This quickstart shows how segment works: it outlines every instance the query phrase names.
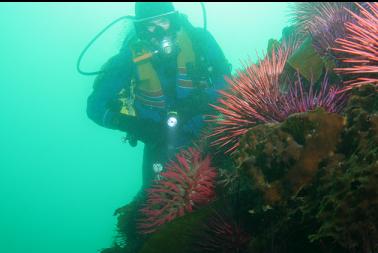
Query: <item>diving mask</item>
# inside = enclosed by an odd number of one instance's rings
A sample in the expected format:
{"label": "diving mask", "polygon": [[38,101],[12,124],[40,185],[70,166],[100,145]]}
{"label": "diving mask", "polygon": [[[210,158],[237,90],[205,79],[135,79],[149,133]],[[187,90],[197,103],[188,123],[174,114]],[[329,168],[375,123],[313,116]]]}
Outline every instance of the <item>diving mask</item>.
{"label": "diving mask", "polygon": [[162,17],[160,18],[154,19],[150,21],[145,24],[145,28],[148,32],[152,33],[156,32],[155,31],[158,27],[163,30],[166,31],[168,31],[170,27],[170,20],[166,17]]}
{"label": "diving mask", "polygon": [[146,29],[150,34],[151,38],[151,42],[152,42],[156,49],[156,53],[160,53],[158,54],[164,57],[169,56],[170,56],[176,51],[175,48],[176,48],[175,43],[173,31],[170,28],[171,24],[169,19],[167,17],[164,17],[149,21],[146,25]]}
{"label": "diving mask", "polygon": [[138,36],[140,39],[151,43],[152,49],[153,54],[163,58],[173,56],[177,51],[177,44],[175,40],[176,33],[179,29],[179,18],[177,12],[173,11],[168,13],[144,20],[139,20],[134,23],[136,27]]}

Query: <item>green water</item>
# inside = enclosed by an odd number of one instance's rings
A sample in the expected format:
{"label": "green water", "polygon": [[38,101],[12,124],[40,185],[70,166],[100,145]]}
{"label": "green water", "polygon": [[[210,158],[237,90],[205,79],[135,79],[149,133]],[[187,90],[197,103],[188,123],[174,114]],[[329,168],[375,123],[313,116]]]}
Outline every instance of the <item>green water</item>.
{"label": "green water", "polygon": [[[85,44],[103,27],[117,17],[124,15],[134,15],[133,3],[0,3],[0,200],[0,253],[58,253],[69,252],[92,253],[111,245],[113,239],[116,219],[112,215],[114,210],[130,201],[141,185],[142,144],[133,148],[121,142],[122,132],[101,128],[86,117],[86,100],[92,89],[93,77],[80,76],[75,69],[76,59]],[[239,65],[239,60],[256,57],[256,53],[266,49],[268,39],[280,37],[282,28],[287,24],[287,3],[206,3],[208,28],[223,49],[226,56],[236,69]],[[109,57],[116,52],[127,24],[120,24],[108,32],[89,52],[83,63],[85,70],[95,70]],[[196,3],[176,3],[177,10],[187,14],[194,25],[202,26],[202,15],[200,5]]]}

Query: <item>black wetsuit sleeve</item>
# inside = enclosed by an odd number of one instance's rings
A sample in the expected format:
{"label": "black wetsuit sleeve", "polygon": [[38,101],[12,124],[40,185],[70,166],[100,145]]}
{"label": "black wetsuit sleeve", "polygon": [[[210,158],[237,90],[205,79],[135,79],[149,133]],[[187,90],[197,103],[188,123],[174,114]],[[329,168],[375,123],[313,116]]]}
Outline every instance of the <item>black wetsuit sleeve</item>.
{"label": "black wetsuit sleeve", "polygon": [[90,119],[101,126],[113,129],[118,129],[118,127],[112,123],[114,117],[119,111],[119,104],[117,104],[119,94],[122,89],[126,88],[130,85],[131,79],[132,67],[131,56],[124,52],[122,52],[108,60],[106,64],[102,67],[101,72],[95,79],[92,92],[87,100],[87,114]]}
{"label": "black wetsuit sleeve", "polygon": [[125,115],[120,113],[121,105],[119,98],[119,93],[124,89],[128,90],[135,67],[132,61],[131,52],[124,52],[124,51],[113,57],[103,66],[102,71],[95,79],[92,92],[88,98],[87,103],[87,113],[88,117],[101,126],[112,129],[117,129],[129,133],[145,143],[150,142],[156,142],[160,134],[161,136],[161,126],[151,121],[132,116]]}

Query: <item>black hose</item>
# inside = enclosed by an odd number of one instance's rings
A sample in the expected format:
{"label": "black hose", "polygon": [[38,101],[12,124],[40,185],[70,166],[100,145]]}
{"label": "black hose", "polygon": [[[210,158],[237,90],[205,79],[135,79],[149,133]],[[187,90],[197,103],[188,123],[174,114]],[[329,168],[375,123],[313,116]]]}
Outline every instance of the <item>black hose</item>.
{"label": "black hose", "polygon": [[106,31],[112,26],[116,23],[117,23],[121,20],[126,19],[134,19],[134,17],[132,16],[123,16],[113,21],[104,28],[88,43],[79,56],[78,60],[77,61],[76,68],[77,70],[80,74],[89,76],[92,75],[96,75],[102,72],[103,71],[98,71],[90,72],[82,71],[80,67],[81,62],[83,57],[87,51],[98,38]]}
{"label": "black hose", "polygon": [[206,8],[204,2],[200,2],[202,10],[203,18],[203,22],[204,22],[203,26],[204,30],[207,30],[207,19]]}
{"label": "black hose", "polygon": [[[136,17],[128,15],[127,16],[123,16],[113,21],[104,28],[88,43],[79,56],[77,61],[76,68],[79,73],[83,75],[91,76],[92,75],[96,75],[102,73],[102,71],[98,71],[90,72],[82,71],[80,67],[82,59],[87,51],[100,36],[112,26],[117,23],[121,20],[126,19],[130,19],[132,20]],[[207,30],[207,21],[206,6],[205,8],[204,2],[200,2],[202,10],[203,18],[204,25],[203,26],[204,30]]]}

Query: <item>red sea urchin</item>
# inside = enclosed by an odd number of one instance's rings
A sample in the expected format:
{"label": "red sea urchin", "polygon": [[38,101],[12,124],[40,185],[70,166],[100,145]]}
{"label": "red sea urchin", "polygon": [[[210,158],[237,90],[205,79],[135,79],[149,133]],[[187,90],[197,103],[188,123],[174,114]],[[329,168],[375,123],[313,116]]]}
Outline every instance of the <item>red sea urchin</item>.
{"label": "red sea urchin", "polygon": [[340,46],[332,50],[343,53],[347,56],[342,61],[353,66],[349,67],[341,68],[335,68],[336,71],[342,74],[357,74],[361,76],[345,82],[346,86],[342,91],[348,90],[354,87],[358,87],[370,83],[378,86],[378,5],[377,1],[372,3],[366,3],[362,6],[360,3],[355,3],[360,10],[360,15],[349,11],[351,15],[355,18],[356,22],[349,22],[345,24],[348,34],[346,38],[340,38],[335,41]]}
{"label": "red sea urchin", "polygon": [[[226,153],[234,151],[239,146],[238,139],[250,129],[256,125],[262,123],[276,123],[285,120],[290,114],[312,110],[318,107],[321,107],[330,112],[339,112],[344,102],[343,96],[336,95],[338,90],[334,87],[329,87],[327,78],[325,78],[321,84],[321,89],[317,92],[313,90],[313,83],[308,90],[304,88],[299,75],[297,81],[293,82],[289,85],[282,82],[283,71],[290,51],[279,48],[271,54],[271,56],[259,61],[258,64],[252,64],[243,70],[238,72],[236,77],[227,80],[230,85],[232,90],[228,92],[224,91],[219,92],[224,96],[219,100],[220,106],[212,105],[215,109],[221,113],[222,117],[213,116],[212,120],[216,125],[213,132],[208,137],[217,139],[211,143],[220,147],[228,147]],[[284,85],[290,87],[286,93],[281,91]]]}
{"label": "red sea urchin", "polygon": [[177,162],[172,160],[167,164],[166,171],[161,173],[162,179],[155,182],[153,186],[148,190],[148,198],[144,207],[140,210],[143,216],[138,226],[140,233],[147,234],[154,232],[160,226],[178,217],[182,216],[188,212],[192,212],[195,207],[207,204],[214,198],[215,194],[214,190],[216,173],[215,168],[211,167],[210,162],[210,155],[202,159],[200,151],[190,148],[176,155]]}
{"label": "red sea urchin", "polygon": [[232,89],[230,92],[224,91],[219,91],[223,97],[219,99],[221,106],[211,105],[222,114],[222,118],[214,117],[213,121],[217,124],[213,132],[209,137],[219,137],[216,141],[212,142],[213,145],[220,145],[220,147],[231,145],[227,152],[233,151],[238,145],[237,139],[243,135],[253,126],[260,122],[271,122],[283,117],[277,105],[277,100],[279,100],[279,78],[282,72],[288,57],[288,52],[278,49],[277,54],[273,52],[271,57],[267,57],[258,64],[251,64],[242,71],[238,71],[237,76],[232,79],[226,78]]}

